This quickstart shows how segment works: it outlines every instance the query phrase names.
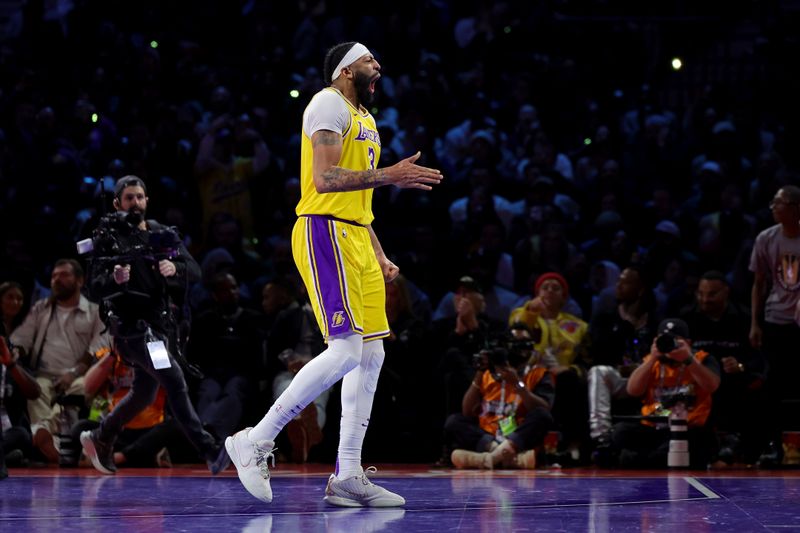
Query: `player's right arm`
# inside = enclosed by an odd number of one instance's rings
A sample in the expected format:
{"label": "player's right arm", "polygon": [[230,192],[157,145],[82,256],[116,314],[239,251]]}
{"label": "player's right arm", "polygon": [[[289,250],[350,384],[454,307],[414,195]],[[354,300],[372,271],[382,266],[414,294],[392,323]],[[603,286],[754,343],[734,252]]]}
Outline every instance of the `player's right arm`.
{"label": "player's right arm", "polygon": [[417,165],[414,163],[420,156],[420,152],[393,165],[391,167],[358,171],[348,169],[338,166],[342,151],[342,137],[339,133],[327,130],[318,130],[311,137],[313,152],[313,177],[316,190],[321,193],[363,190],[391,184],[404,188],[416,188],[431,191],[431,186],[439,183],[442,178],[440,171]]}

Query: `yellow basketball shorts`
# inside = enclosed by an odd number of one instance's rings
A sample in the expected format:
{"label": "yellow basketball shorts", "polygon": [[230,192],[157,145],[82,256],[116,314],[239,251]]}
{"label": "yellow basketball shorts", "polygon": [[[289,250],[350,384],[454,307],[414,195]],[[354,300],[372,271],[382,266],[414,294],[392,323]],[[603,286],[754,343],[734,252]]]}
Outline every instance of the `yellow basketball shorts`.
{"label": "yellow basketball shorts", "polygon": [[324,215],[304,215],[299,217],[294,226],[292,236],[293,257],[307,289],[313,309],[323,336],[327,338],[355,332],[362,335],[365,341],[388,337],[390,332],[385,310],[385,283],[366,226]]}

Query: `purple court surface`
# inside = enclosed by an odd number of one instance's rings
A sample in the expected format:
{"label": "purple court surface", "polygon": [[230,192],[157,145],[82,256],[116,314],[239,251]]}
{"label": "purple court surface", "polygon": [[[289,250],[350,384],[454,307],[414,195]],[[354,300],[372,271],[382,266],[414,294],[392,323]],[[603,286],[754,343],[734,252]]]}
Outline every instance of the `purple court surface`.
{"label": "purple court surface", "polygon": [[380,466],[374,480],[408,499],[403,509],[344,509],[327,507],[322,500],[329,468],[323,465],[279,466],[273,476],[274,501],[265,505],[247,494],[231,469],[216,478],[191,467],[156,470],[123,470],[115,476],[103,476],[88,469],[11,469],[11,477],[0,482],[0,532],[180,532],[337,532],[352,533],[386,531],[421,532],[471,531],[496,533],[510,531],[631,531],[697,532],[800,531],[800,472],[790,470],[773,472],[753,471],[696,472],[569,470],[466,472],[405,465]]}

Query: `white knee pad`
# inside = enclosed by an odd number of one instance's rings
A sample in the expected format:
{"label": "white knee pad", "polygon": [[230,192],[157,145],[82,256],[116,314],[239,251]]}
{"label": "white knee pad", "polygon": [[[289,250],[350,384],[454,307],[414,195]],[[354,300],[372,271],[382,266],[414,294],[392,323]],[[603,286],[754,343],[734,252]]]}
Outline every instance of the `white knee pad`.
{"label": "white knee pad", "polygon": [[344,337],[337,337],[329,339],[329,346],[324,355],[335,362],[330,366],[330,370],[323,380],[324,389],[328,389],[346,374],[359,365],[361,361],[363,344],[362,338],[358,333]]}
{"label": "white knee pad", "polygon": [[364,367],[363,386],[365,391],[369,393],[375,393],[380,373],[385,356],[385,352],[383,348],[383,340],[370,341],[364,345]]}

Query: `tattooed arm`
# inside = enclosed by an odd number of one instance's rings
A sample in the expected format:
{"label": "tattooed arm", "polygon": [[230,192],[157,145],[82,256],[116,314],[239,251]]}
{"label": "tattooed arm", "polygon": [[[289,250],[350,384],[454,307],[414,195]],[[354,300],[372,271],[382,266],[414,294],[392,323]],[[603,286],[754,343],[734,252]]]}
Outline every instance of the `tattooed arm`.
{"label": "tattooed arm", "polygon": [[415,161],[421,156],[419,152],[412,156],[399,162],[391,167],[358,171],[337,166],[341,157],[342,149],[342,138],[340,134],[327,130],[319,130],[312,135],[313,159],[313,176],[315,187],[319,193],[365,190],[385,185],[393,184],[399,187],[431,190],[431,185],[438,184],[442,178],[441,173],[437,170],[416,165]]}

